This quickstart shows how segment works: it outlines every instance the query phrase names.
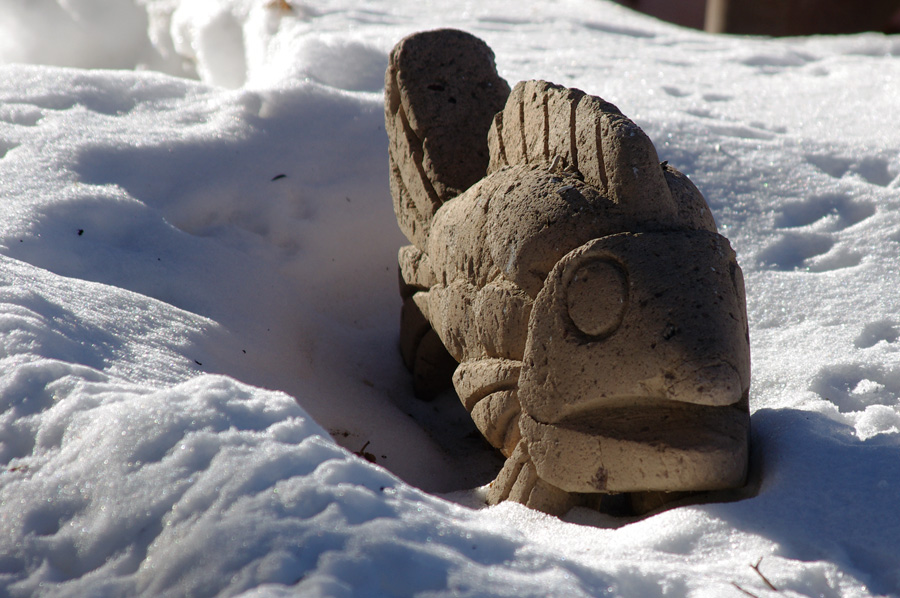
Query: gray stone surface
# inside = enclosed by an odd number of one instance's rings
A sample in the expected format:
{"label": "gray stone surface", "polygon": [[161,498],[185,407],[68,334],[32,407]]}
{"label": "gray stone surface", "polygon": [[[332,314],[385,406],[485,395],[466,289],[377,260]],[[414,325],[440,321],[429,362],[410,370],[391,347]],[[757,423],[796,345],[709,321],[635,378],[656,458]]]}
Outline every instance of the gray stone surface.
{"label": "gray stone surface", "polygon": [[[661,162],[645,133],[613,105],[597,97],[542,81],[524,81],[511,89],[497,76],[488,46],[466,33],[443,30],[410,36],[395,47],[386,78],[386,120],[390,141],[394,200],[400,226],[413,244],[400,250],[401,294],[404,300],[400,342],[405,361],[425,396],[451,381],[481,433],[509,459],[490,489],[489,502],[513,500],[554,514],[577,504],[596,504],[601,494],[700,491],[741,486],[747,471],[749,419],[749,344],[743,281],[733,250],[718,232],[704,197],[685,176]],[[473,99],[461,111],[444,96]]]}
{"label": "gray stone surface", "polygon": [[508,84],[497,75],[493,53],[483,41],[463,31],[445,29],[417,34],[403,39],[392,51],[385,77],[385,97],[386,125],[390,140],[391,182],[395,208],[401,228],[414,244],[421,248],[428,231],[430,221],[442,203],[456,196],[483,177],[488,164],[487,132],[495,113],[503,108],[509,92]]}

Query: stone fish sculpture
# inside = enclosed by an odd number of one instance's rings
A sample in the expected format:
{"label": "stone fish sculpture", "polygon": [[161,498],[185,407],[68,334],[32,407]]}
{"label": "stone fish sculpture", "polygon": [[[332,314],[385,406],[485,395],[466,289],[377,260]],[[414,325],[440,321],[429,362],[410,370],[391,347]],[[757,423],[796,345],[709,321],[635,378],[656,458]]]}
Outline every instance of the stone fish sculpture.
{"label": "stone fish sculpture", "polygon": [[614,106],[600,98],[543,81],[521,81],[512,90],[496,72],[493,53],[482,40],[459,30],[438,30],[410,35],[394,47],[386,74],[385,115],[390,144],[391,188],[398,224],[412,244],[399,250],[402,299],[401,350],[419,396],[433,395],[450,381],[482,434],[508,458],[488,493],[489,503],[512,500],[549,513],[562,514],[575,504],[596,506],[604,495],[633,492],[634,496],[740,487],[747,474],[749,421],[749,342],[743,278],[728,240],[719,235],[703,195],[684,175],[660,161],[648,136]]}

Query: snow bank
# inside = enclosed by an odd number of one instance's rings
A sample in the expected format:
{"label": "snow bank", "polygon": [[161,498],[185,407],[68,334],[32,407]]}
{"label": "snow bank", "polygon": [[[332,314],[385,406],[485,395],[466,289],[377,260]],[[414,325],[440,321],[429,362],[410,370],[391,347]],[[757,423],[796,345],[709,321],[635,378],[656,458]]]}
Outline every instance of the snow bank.
{"label": "snow bank", "polygon": [[[880,35],[770,40],[710,36],[669,26],[603,1],[465,3],[422,9],[416,2],[257,2],[234,0],[48,1],[0,4],[0,395],[0,595],[503,596],[766,596],[765,576],[784,596],[900,596],[900,362],[900,298],[896,292],[900,226],[900,116],[900,40]],[[731,502],[686,505],[634,522],[576,509],[562,521],[513,505],[483,508],[479,498],[500,462],[478,439],[452,393],[428,405],[416,402],[397,352],[396,248],[404,242],[391,214],[380,87],[388,50],[403,34],[437,26],[461,26],[493,46],[501,73],[511,81],[538,76],[603,96],[640,122],[666,159],[697,182],[738,254],[747,282],[753,361],[754,496]]]}

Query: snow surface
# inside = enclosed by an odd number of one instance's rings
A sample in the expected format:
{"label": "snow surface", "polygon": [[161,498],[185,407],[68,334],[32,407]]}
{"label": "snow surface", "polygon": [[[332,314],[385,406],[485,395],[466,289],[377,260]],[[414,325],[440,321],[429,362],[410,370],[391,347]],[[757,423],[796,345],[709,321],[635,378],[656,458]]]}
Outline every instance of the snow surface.
{"label": "snow surface", "polygon": [[[876,34],[774,40],[712,36],[662,23],[601,0],[488,0],[448,3],[323,0],[313,3],[240,0],[0,0],[0,452],[0,596],[648,596],[900,596],[900,254],[900,37]],[[733,502],[682,506],[638,520],[614,518],[577,508],[561,521],[510,503],[486,509],[480,501],[501,460],[478,440],[452,393],[426,405],[415,400],[397,351],[396,249],[404,243],[391,211],[380,87],[388,51],[404,34],[440,26],[464,28],[489,42],[508,81],[542,77],[610,99],[648,131],[661,156],[697,182],[739,256],[747,283],[753,359],[751,399],[756,496]]]}

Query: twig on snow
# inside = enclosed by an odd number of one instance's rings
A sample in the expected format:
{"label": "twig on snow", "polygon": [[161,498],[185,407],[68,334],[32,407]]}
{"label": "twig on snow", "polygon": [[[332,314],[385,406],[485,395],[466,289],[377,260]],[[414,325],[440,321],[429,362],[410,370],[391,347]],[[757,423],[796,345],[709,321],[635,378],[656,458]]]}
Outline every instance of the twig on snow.
{"label": "twig on snow", "polygon": [[766,585],[772,590],[776,592],[780,591],[766,578],[766,576],[760,571],[759,567],[763,559],[761,556],[756,565],[750,565],[752,569],[756,572]]}
{"label": "twig on snow", "polygon": [[735,582],[731,582],[733,586],[743,593],[753,598],[759,598],[758,596],[741,587],[740,585]]}

